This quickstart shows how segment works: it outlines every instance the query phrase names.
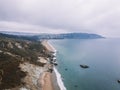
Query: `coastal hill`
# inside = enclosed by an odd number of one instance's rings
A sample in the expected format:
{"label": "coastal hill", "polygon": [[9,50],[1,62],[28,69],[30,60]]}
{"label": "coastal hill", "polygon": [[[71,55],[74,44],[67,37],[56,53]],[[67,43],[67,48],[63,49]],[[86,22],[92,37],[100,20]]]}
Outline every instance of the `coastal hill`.
{"label": "coastal hill", "polygon": [[2,31],[1,33],[12,35],[18,35],[19,37],[22,36],[26,36],[34,40],[45,39],[92,39],[105,38],[102,36],[97,34],[83,33],[68,33],[54,34],[44,34],[46,33],[41,34],[37,33],[39,34],[32,33],[28,33],[18,32],[12,32]]}
{"label": "coastal hill", "polygon": [[101,36],[96,34],[82,33],[67,33],[65,34],[44,34],[38,35],[39,39],[91,39],[104,38]]}
{"label": "coastal hill", "polygon": [[36,36],[30,36],[26,35],[28,36],[20,35],[8,34],[4,33],[0,33],[0,38],[6,38],[10,39],[8,38],[16,39],[23,40],[36,41],[38,40],[38,37]]}
{"label": "coastal hill", "polygon": [[[5,89],[14,90],[24,90],[21,88],[27,88],[33,90],[41,90],[35,88],[40,88],[36,85],[38,78],[39,80],[39,75],[45,71],[45,70],[49,70],[47,66],[45,67],[43,66],[50,62],[49,61],[50,55],[47,54],[47,50],[46,49],[42,44],[40,41],[33,41],[34,39],[26,37],[21,37],[13,35],[1,34],[0,35],[0,90],[7,90]],[[42,62],[40,61],[41,59],[42,61]]]}

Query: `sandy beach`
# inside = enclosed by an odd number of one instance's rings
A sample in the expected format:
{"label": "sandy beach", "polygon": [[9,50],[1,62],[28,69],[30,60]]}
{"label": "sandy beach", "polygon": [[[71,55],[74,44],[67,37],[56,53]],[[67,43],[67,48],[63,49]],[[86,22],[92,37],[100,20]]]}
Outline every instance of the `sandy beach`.
{"label": "sandy beach", "polygon": [[43,40],[45,41],[42,41],[42,45],[44,45],[48,51],[53,52],[57,51],[55,49],[55,48],[50,45],[47,40]]}
{"label": "sandy beach", "polygon": [[[58,86],[57,84],[56,86],[57,80],[54,78],[56,78],[55,75],[55,73],[45,72],[44,72],[41,77],[41,81],[40,79],[42,90],[60,90]],[[45,41],[42,41],[42,43],[46,48],[47,50],[51,52],[55,52],[54,46],[53,48],[50,44],[49,44],[47,40],[43,40]]]}
{"label": "sandy beach", "polygon": [[42,90],[54,90],[54,88],[52,82],[51,73],[47,72],[44,72],[43,76],[42,74]]}

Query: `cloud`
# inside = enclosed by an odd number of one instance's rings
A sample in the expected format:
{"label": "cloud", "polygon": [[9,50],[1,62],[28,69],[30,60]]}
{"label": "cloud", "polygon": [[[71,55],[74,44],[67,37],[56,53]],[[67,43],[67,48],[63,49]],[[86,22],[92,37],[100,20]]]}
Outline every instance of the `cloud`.
{"label": "cloud", "polygon": [[66,33],[66,31],[61,29],[51,29],[49,28],[36,25],[25,24],[16,22],[15,22],[1,21],[0,24],[0,30],[3,31],[12,31],[23,32],[27,32],[40,33],[62,33],[60,32]]}
{"label": "cloud", "polygon": [[[19,23],[20,23],[24,26],[23,24],[27,25],[31,28],[30,25],[34,28],[43,27],[48,29],[46,30],[45,28],[44,32],[49,30],[51,32],[85,32],[101,34],[105,36],[112,37],[116,37],[120,35],[120,30],[119,32],[120,24],[120,7],[119,5],[120,1],[118,0],[0,0],[0,20],[2,21],[9,22],[9,24],[14,22]],[[19,31],[23,29],[24,32],[26,29],[22,28],[21,27]],[[35,31],[32,29],[31,29],[28,30],[31,32]],[[18,27],[16,28],[19,28],[15,30],[17,30],[20,28]],[[42,29],[37,29],[38,31]]]}

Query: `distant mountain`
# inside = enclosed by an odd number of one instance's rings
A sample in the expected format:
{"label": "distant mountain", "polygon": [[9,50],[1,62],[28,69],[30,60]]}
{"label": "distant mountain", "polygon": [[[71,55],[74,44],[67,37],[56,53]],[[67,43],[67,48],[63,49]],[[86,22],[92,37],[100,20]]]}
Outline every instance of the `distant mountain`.
{"label": "distant mountain", "polygon": [[92,39],[103,38],[105,38],[101,36],[96,34],[80,33],[68,33],[64,34],[44,34],[38,35],[39,39]]}
{"label": "distant mountain", "polygon": [[20,38],[24,38],[32,40],[46,39],[91,39],[104,38],[103,36],[95,34],[83,33],[70,33],[56,34],[41,34],[29,33],[15,32],[5,32],[7,31],[3,32],[5,31],[1,32],[9,35],[13,35]]}

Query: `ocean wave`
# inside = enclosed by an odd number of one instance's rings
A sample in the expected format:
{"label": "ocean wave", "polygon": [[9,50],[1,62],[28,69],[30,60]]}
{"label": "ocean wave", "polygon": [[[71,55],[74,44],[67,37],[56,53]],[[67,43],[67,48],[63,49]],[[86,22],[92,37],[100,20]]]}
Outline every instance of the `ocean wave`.
{"label": "ocean wave", "polygon": [[[61,90],[67,90],[65,86],[64,85],[63,80],[62,82],[62,78],[60,74],[56,68],[54,67],[53,69],[56,75],[58,85],[60,89]],[[54,55],[56,56],[57,52],[56,54],[57,51],[52,45],[51,43],[47,42],[50,47],[54,50]],[[55,58],[56,58],[57,57],[55,57]]]}
{"label": "ocean wave", "polygon": [[60,89],[61,90],[67,90],[65,86],[64,85],[63,80],[62,82],[62,78],[60,74],[56,68],[55,67],[53,68],[56,75],[58,85]]}

